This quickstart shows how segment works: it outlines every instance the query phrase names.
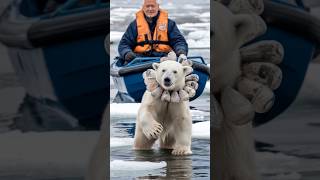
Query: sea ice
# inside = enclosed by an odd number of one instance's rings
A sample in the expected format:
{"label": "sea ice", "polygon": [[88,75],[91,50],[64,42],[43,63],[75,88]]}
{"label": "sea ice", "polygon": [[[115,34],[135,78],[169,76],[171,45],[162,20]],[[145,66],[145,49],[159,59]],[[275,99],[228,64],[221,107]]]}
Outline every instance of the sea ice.
{"label": "sea ice", "polygon": [[110,140],[110,147],[112,148],[119,147],[128,146],[132,146],[133,144],[134,139],[132,138],[123,138],[111,137]]}
{"label": "sea ice", "polygon": [[210,121],[206,121],[202,122],[194,123],[192,126],[192,138],[203,139],[208,139],[209,141],[210,137]]}
{"label": "sea ice", "polygon": [[[110,114],[111,120],[122,118],[136,118],[138,110],[141,104],[142,103],[111,103],[110,106]],[[192,116],[201,117],[209,116],[209,112],[206,112],[198,110],[191,110],[191,112]]]}
{"label": "sea ice", "polygon": [[114,160],[110,162],[110,170],[113,171],[148,171],[150,170],[159,169],[167,166],[167,163],[164,161],[158,162],[140,161],[130,161],[118,160]]}

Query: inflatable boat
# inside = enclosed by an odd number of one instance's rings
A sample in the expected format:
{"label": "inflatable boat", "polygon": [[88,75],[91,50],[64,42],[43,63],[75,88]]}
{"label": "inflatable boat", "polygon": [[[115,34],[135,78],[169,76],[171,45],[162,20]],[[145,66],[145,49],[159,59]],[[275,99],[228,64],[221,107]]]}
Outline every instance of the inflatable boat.
{"label": "inflatable boat", "polygon": [[[134,102],[141,102],[142,97],[146,89],[143,78],[142,73],[148,69],[152,69],[152,63],[156,62],[160,62],[160,57],[140,57],[136,58],[126,65],[122,65],[123,60],[122,62],[117,56],[111,66],[110,73],[112,77],[115,85],[121,95],[121,96],[128,95],[129,97],[128,99],[132,98]],[[206,83],[210,76],[210,72],[209,68],[201,56],[193,56],[187,58],[193,62],[192,68],[193,66],[193,73],[199,75],[199,83],[198,81],[199,86],[196,92],[196,95],[190,99],[191,101],[199,97],[202,93],[205,87]]]}
{"label": "inflatable boat", "polygon": [[283,61],[280,65],[283,75],[281,86],[275,91],[275,104],[269,112],[261,114],[256,114],[255,124],[258,125],[268,122],[288,108],[290,104],[294,101],[302,85],[309,64],[316,55],[315,52],[316,48],[319,47],[320,41],[320,20],[309,13],[302,0],[264,0],[264,11],[262,15],[267,24],[267,32],[261,37],[254,41],[267,40],[275,40],[281,43],[284,48],[284,57]]}

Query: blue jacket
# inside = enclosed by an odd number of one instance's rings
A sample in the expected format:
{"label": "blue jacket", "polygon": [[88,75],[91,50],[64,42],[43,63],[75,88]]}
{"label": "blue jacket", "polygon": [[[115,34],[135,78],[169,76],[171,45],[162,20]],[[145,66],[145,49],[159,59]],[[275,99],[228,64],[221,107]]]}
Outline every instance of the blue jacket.
{"label": "blue jacket", "polygon": [[[183,53],[183,54],[187,55],[188,51],[188,45],[184,37],[183,37],[176,24],[173,20],[169,19],[168,20],[168,32],[169,44],[178,56]],[[121,59],[125,59],[124,58],[126,54],[134,49],[137,42],[137,34],[138,36],[136,20],[135,20],[130,23],[125,33],[122,37],[119,44],[118,48],[118,52]],[[153,32],[154,30],[159,13],[158,12],[158,16],[156,16],[152,22],[153,23],[148,23],[149,25],[149,29]],[[166,56],[166,53],[152,52],[147,56],[155,57],[159,57]],[[141,55],[137,54],[137,56],[145,56],[141,54],[139,54]]]}

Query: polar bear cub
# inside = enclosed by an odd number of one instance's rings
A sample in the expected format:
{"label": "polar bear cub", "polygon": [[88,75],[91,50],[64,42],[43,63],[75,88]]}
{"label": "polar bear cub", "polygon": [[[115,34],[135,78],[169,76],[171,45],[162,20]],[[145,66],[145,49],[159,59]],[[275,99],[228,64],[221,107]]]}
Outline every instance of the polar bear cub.
{"label": "polar bear cub", "polygon": [[[152,96],[150,91],[146,91],[143,96],[140,108],[139,107],[136,124],[134,143],[134,149],[139,150],[146,150],[151,149],[155,141],[158,139],[160,140],[160,148],[165,149],[172,149],[172,155],[187,155],[192,154],[191,147],[192,120],[189,105],[189,101],[173,102],[169,102],[163,101],[159,98]],[[183,66],[179,63],[175,61],[166,61],[159,63],[153,63],[153,67],[156,72],[156,79],[163,90],[174,91],[182,89],[185,85],[185,76],[192,72],[192,68],[188,66]]]}

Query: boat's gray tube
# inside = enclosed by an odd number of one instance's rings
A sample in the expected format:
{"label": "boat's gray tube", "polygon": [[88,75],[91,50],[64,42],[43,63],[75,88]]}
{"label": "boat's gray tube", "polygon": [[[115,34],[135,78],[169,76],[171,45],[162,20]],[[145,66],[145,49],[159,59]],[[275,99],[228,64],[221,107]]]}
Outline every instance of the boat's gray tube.
{"label": "boat's gray tube", "polygon": [[31,26],[28,32],[28,36],[33,46],[42,46],[54,43],[57,43],[65,41],[84,38],[92,36],[106,35],[109,30],[109,22],[108,24],[109,15],[105,8],[100,9],[83,13],[54,18],[50,19],[42,20],[36,23]]}
{"label": "boat's gray tube", "polygon": [[[143,72],[147,70],[148,69],[152,69],[152,63],[147,63],[135,66],[130,67],[116,67],[116,62],[115,62],[111,65],[110,74],[111,76],[115,77],[124,76],[129,74]],[[193,63],[192,67],[195,71],[196,70],[206,73],[208,76],[210,73],[210,69],[207,65],[198,63]]]}
{"label": "boat's gray tube", "polygon": [[41,47],[55,43],[59,43],[71,40],[84,38],[94,36],[107,35],[109,28],[109,22],[108,24],[109,15],[105,8],[95,10],[86,12],[45,19],[33,18],[27,18],[19,14],[19,12],[15,12],[16,14],[12,17],[12,11],[17,11],[17,7],[12,7],[11,12],[4,12],[1,17],[0,24],[0,42],[1,42],[8,46],[23,48],[28,48]]}
{"label": "boat's gray tube", "polygon": [[310,14],[304,10],[293,7],[279,3],[272,2],[268,0],[264,1],[265,8],[262,16],[268,25],[273,25],[281,28],[290,32],[295,33],[304,37],[311,41],[312,41],[319,45],[320,43],[320,20]]}

